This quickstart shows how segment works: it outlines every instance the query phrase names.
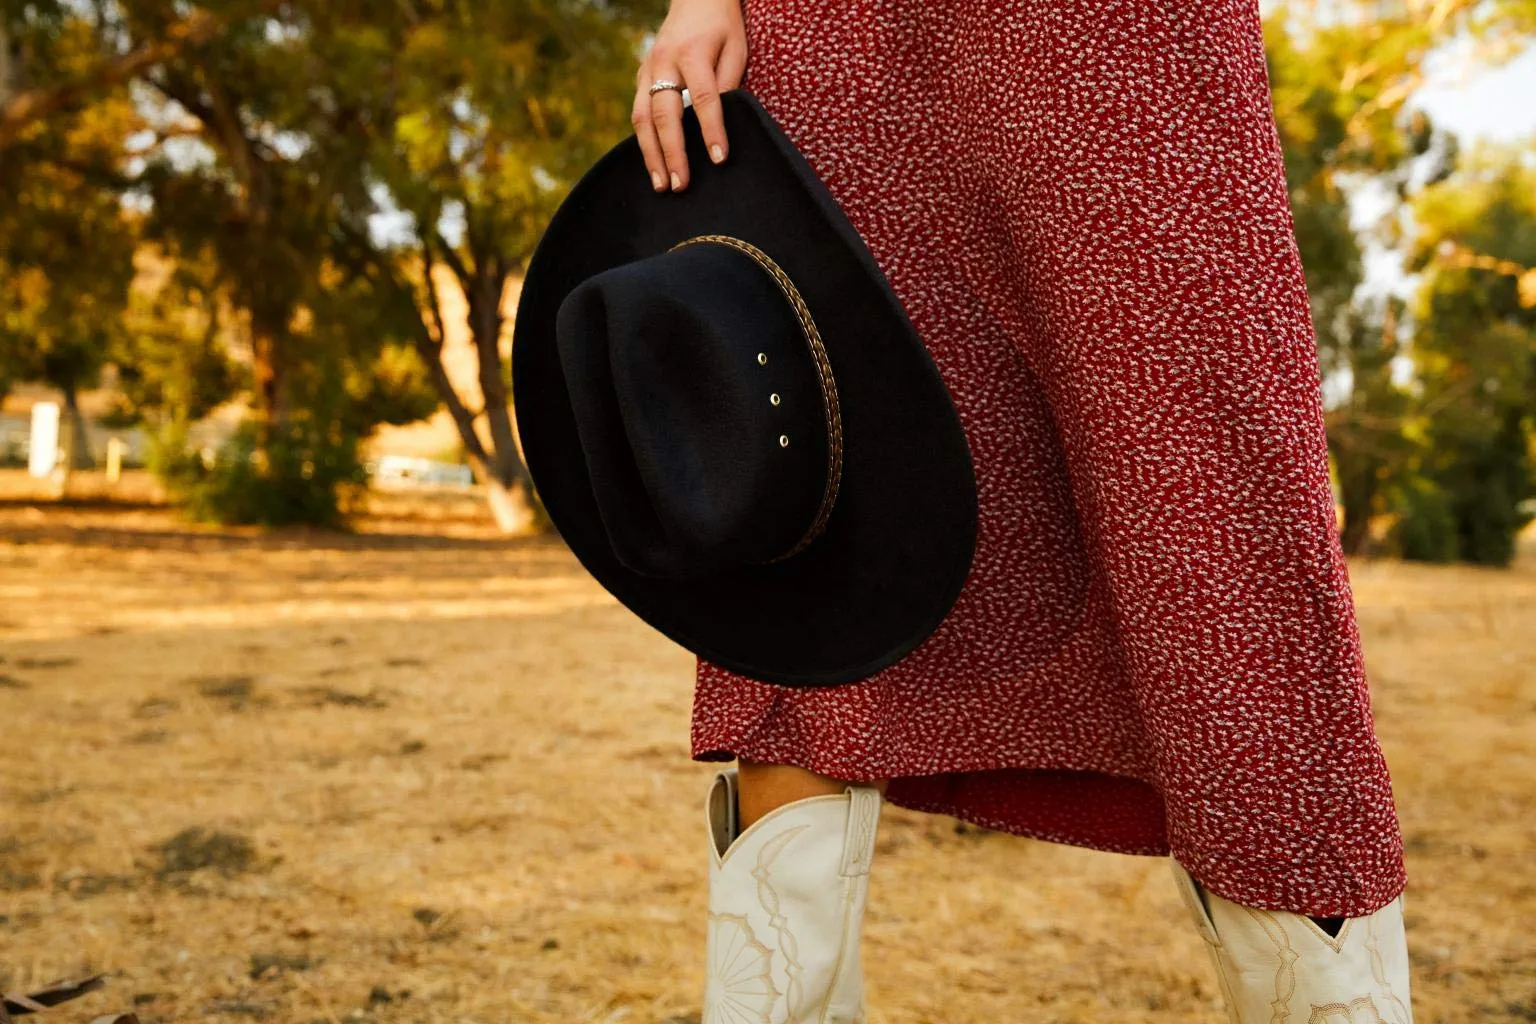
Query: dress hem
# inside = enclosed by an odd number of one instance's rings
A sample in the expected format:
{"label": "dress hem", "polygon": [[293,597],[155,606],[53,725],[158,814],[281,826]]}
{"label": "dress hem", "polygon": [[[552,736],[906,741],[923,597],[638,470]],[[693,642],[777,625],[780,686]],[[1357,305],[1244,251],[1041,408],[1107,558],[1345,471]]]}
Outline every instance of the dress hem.
{"label": "dress hem", "polygon": [[[786,759],[780,754],[753,758],[748,744],[739,744],[751,759],[793,764],[813,772],[861,784],[889,778],[887,803],[917,812],[944,815],[996,832],[1102,852],[1134,856],[1173,857],[1208,890],[1233,902],[1253,908],[1323,917],[1364,917],[1389,904],[1406,890],[1406,870],[1402,868],[1385,875],[1346,874],[1370,883],[1353,887],[1354,899],[1308,905],[1301,893],[1317,891],[1287,872],[1262,871],[1250,858],[1227,858],[1207,852],[1177,855],[1171,840],[1153,841],[1121,840],[1105,833],[1068,832],[1019,818],[1000,817],[961,800],[936,798],[928,794],[960,777],[982,778],[991,773],[1039,773],[1052,776],[1071,775],[1100,776],[1119,783],[1135,783],[1157,794],[1160,813],[1163,797],[1153,782],[1126,773],[1085,766],[995,764],[985,759],[966,758],[915,774],[869,774],[854,778],[830,763],[823,763],[812,750],[803,750],[797,759]],[[692,760],[700,762],[728,762],[740,757],[728,747],[711,744],[693,751]],[[1273,882],[1256,885],[1250,880],[1267,875]],[[908,792],[915,784],[921,792]]]}

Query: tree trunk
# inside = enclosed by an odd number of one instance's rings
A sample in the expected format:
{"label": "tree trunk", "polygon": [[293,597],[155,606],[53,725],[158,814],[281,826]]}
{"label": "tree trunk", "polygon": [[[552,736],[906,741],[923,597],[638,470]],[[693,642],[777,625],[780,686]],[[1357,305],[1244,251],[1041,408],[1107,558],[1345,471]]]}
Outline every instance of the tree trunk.
{"label": "tree trunk", "polygon": [[494,450],[496,475],[505,485],[527,487],[530,482],[528,474],[516,447],[512,429],[510,407],[506,404],[507,397],[504,392],[494,401],[487,399],[486,413]]}
{"label": "tree trunk", "polygon": [[11,100],[13,93],[13,72],[9,38],[4,22],[0,19],[0,108],[6,108]]}
{"label": "tree trunk", "polygon": [[485,481],[488,504],[498,528],[502,533],[511,534],[524,532],[533,520],[527,501],[527,491],[521,487],[508,487],[492,476]]}
{"label": "tree trunk", "polygon": [[[475,418],[453,387],[443,363],[442,341],[432,331],[428,320],[424,315],[415,338],[415,348],[427,367],[435,389],[449,412],[476,478],[486,489],[488,506],[498,529],[505,533],[523,532],[535,519],[531,512],[525,471],[520,479],[515,471],[509,475],[504,464],[504,451],[513,451],[515,464],[520,470],[521,462],[515,458],[515,449],[503,447],[493,418],[491,431],[496,448],[488,452],[475,428]],[[441,315],[434,298],[431,310],[435,322]],[[511,438],[509,422],[504,431],[507,440]],[[500,407],[505,418],[505,404]]]}
{"label": "tree trunk", "polygon": [[[455,424],[476,477],[486,489],[488,504],[498,528],[509,533],[547,526],[547,520],[534,495],[530,476],[516,447],[500,350],[503,319],[500,311],[507,276],[502,259],[467,264],[439,235],[424,239],[422,292],[396,284],[412,296],[418,310],[419,327],[415,339],[415,348],[428,367],[435,386]],[[442,307],[432,276],[439,257],[451,271],[463,293],[468,308],[467,323],[477,359],[477,379],[491,443],[487,448],[476,428],[476,417],[455,391],[442,363],[447,334]]]}
{"label": "tree trunk", "polygon": [[282,362],[279,353],[279,345],[275,335],[263,332],[255,335],[252,344],[252,369],[258,437],[257,446],[264,456],[273,439],[280,436],[287,421]]}
{"label": "tree trunk", "polygon": [[95,461],[90,445],[86,424],[79,406],[77,390],[74,386],[61,387],[63,395],[66,421],[61,427],[64,440],[66,472],[70,470],[88,470],[95,468]]}
{"label": "tree trunk", "polygon": [[476,283],[476,293],[470,297],[470,327],[477,354],[479,383],[491,440],[490,462],[486,481],[488,500],[499,527],[506,532],[524,529],[530,523],[531,479],[516,447],[511,420],[508,390],[504,382],[500,343],[503,320],[500,309],[506,276],[486,273]]}
{"label": "tree trunk", "polygon": [[1344,511],[1344,521],[1341,533],[1341,545],[1346,555],[1365,555],[1369,539],[1369,521],[1377,490],[1378,459],[1363,456],[1356,464],[1340,465],[1341,499]]}

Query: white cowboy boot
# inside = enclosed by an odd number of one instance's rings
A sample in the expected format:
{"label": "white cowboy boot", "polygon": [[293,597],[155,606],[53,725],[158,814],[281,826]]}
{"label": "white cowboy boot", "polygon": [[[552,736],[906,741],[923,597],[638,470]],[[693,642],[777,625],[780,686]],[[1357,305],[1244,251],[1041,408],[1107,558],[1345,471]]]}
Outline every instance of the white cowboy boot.
{"label": "white cowboy boot", "polygon": [[1335,938],[1306,915],[1247,907],[1213,894],[1172,857],[1168,858],[1182,898],[1210,952],[1232,1024],[1412,1024],[1409,989],[1409,969],[1401,895],[1366,917],[1346,918]]}
{"label": "white cowboy boot", "polygon": [[875,787],[850,786],[841,794],[806,798],[775,808],[737,836],[737,772],[733,769],[717,773],[705,802],[711,848],[705,994],[702,1024],[862,1024],[866,1019],[859,943],[882,797]]}

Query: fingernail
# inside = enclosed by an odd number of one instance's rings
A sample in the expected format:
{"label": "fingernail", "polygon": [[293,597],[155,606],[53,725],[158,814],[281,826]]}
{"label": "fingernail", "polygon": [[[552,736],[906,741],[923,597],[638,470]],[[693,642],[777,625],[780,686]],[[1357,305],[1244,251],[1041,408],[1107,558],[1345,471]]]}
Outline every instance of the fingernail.
{"label": "fingernail", "polygon": [[724,154],[720,144],[712,144],[710,151],[713,161],[718,164],[724,160]]}
{"label": "fingernail", "polygon": [[674,191],[681,189],[681,182],[680,177],[676,172],[672,172],[670,176],[671,186]]}
{"label": "fingernail", "polygon": [[662,177],[659,172],[651,171],[650,176],[653,188],[658,191],[662,190],[664,186]]}

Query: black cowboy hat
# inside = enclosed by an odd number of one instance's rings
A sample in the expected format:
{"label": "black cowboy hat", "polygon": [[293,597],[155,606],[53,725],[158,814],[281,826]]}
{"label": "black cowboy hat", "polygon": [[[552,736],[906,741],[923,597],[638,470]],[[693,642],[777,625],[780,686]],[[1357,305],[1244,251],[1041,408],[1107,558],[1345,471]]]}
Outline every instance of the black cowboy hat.
{"label": "black cowboy hat", "polygon": [[748,677],[785,685],[822,686],[859,680],[900,659],[930,635],[951,609],[970,570],[978,512],[972,462],[958,416],[935,365],[870,251],[806,160],[755,96],[735,88],[720,95],[731,154],[720,166],[709,162],[695,111],[685,106],[683,129],[692,181],[682,192],[653,192],[636,137],[628,136],[587,170],[558,208],[530,259],[513,325],[512,376],[517,424],[529,471],[553,523],[581,563],[612,594],[653,627],[701,657]]}

